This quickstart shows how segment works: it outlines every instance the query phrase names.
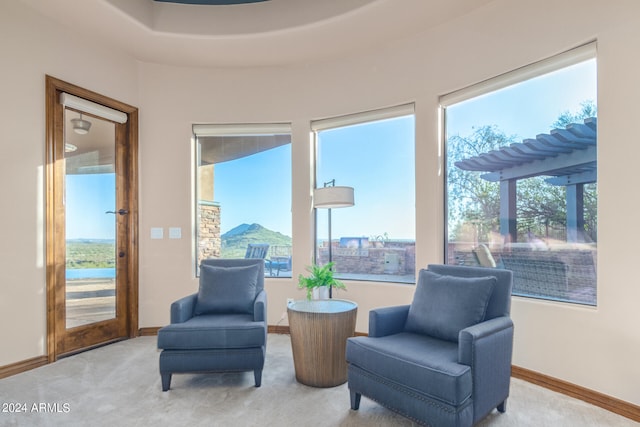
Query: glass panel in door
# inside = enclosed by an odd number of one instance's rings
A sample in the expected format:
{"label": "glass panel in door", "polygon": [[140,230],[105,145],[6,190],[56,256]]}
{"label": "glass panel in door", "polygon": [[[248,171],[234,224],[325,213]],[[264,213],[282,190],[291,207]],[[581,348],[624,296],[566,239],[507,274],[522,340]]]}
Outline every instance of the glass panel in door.
{"label": "glass panel in door", "polygon": [[115,124],[99,118],[65,109],[65,233],[66,255],[66,328],[70,329],[116,318],[116,216]]}

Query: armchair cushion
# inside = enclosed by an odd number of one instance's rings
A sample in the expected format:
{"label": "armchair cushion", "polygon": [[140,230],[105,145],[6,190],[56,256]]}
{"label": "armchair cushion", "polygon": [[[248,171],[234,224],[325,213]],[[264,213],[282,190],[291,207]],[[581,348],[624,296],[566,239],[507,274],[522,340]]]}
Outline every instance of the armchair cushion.
{"label": "armchair cushion", "polygon": [[488,303],[496,283],[496,278],[492,276],[482,277],[461,277],[440,275],[426,270],[421,269],[413,301],[409,309],[405,330],[410,332],[414,332],[453,342],[458,342],[459,332],[484,320]]}
{"label": "armchair cushion", "polygon": [[355,365],[367,372],[373,372],[385,382],[389,384],[398,384],[442,402],[456,406],[464,404],[472,392],[472,379],[470,367],[458,363],[458,351],[457,344],[414,333],[405,332],[378,338],[364,337],[349,338],[347,346],[347,359],[351,365]]}
{"label": "armchair cushion", "polygon": [[245,314],[212,314],[193,317],[185,322],[169,325],[161,329],[158,333],[158,348],[165,349],[185,350],[204,349],[240,349],[265,346],[266,342],[264,322],[253,322],[253,316]]}
{"label": "armchair cushion", "polygon": [[221,267],[202,264],[200,271],[200,284],[194,311],[195,315],[222,313],[229,313],[252,314],[258,279],[258,275],[260,270],[258,265],[231,267]]}

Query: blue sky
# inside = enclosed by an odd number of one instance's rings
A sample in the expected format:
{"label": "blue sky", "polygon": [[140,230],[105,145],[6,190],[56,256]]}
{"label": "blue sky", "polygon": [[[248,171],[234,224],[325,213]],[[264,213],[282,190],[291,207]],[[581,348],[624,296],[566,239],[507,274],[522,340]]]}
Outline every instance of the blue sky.
{"label": "blue sky", "polygon": [[[318,186],[335,178],[337,185],[353,186],[355,190],[356,207],[333,210],[333,236],[363,236],[368,237],[385,233],[394,238],[414,238],[414,197],[413,182],[414,148],[413,144],[414,124],[413,116],[322,132],[318,165]],[[214,200],[220,203],[222,212],[221,229],[222,234],[239,224],[256,222],[269,229],[291,236],[291,145],[286,145],[243,158],[217,164],[215,168]],[[320,210],[318,216],[320,232],[326,230],[327,210]]]}
{"label": "blue sky", "polygon": [[596,75],[596,59],[577,64],[552,73],[469,100],[447,107],[447,135],[456,135],[467,136],[473,132],[473,127],[480,127],[486,125],[495,125],[507,135],[517,135],[519,139],[534,138],[539,133],[549,133],[551,125],[563,111],[578,112],[581,102],[588,100],[597,101]]}
{"label": "blue sky", "polygon": [[66,228],[67,239],[89,239],[115,239],[115,215],[104,213],[108,211],[115,211],[115,173],[106,173],[104,174],[82,174],[66,176]]}
{"label": "blue sky", "polygon": [[[488,125],[494,126],[508,137],[515,136],[515,141],[520,142],[524,139],[535,139],[538,134],[550,133],[553,124],[563,112],[580,113],[582,102],[591,101],[597,106],[597,61],[593,59],[478,97],[450,106],[446,108],[446,129],[448,138],[455,135],[465,137],[471,135],[475,129]],[[461,219],[451,212],[455,209],[449,212],[449,222],[450,230],[455,229],[455,224]]]}
{"label": "blue sky", "polygon": [[[387,235],[392,239],[415,239],[415,122],[414,115],[323,131],[319,133],[317,168],[317,185],[322,186],[324,182],[335,179],[338,186],[349,186],[354,188],[355,207],[332,209],[332,238],[347,237],[369,237]],[[327,238],[327,211],[321,208],[318,212],[318,233],[320,238]]]}
{"label": "blue sky", "polygon": [[[336,184],[355,187],[355,207],[333,210],[333,237],[348,236],[369,237],[386,233],[393,239],[415,238],[414,132],[415,126],[413,116],[320,132],[317,185],[335,178]],[[563,111],[577,111],[581,102],[590,99],[596,101],[596,62],[591,60],[536,79],[448,107],[447,112],[447,134],[469,135],[475,126],[496,125],[508,135],[515,134],[521,139],[549,132],[550,126]],[[215,200],[222,205],[222,233],[240,224],[256,222],[272,230],[291,236],[291,145],[285,145],[249,157],[216,165]],[[68,175],[66,192],[67,214],[67,238],[114,239],[114,216],[105,214],[109,210],[115,210],[115,174],[95,174],[91,175]],[[320,210],[318,217],[319,236],[326,235],[326,210]],[[430,142],[416,140],[416,144]]]}
{"label": "blue sky", "polygon": [[215,175],[214,200],[221,204],[221,230],[222,234],[239,225],[245,223],[249,224],[257,223],[271,230],[280,232],[291,237],[291,189],[292,185],[291,170],[291,145],[287,144],[254,155],[216,164],[214,171]]}

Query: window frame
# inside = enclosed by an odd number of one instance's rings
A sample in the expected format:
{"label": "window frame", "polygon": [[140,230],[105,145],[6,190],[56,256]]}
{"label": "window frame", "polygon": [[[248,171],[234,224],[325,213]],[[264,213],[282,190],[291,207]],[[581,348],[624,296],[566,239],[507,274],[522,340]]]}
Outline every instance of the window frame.
{"label": "window frame", "polygon": [[[199,224],[198,215],[200,199],[200,188],[199,167],[198,162],[201,157],[199,152],[200,144],[197,138],[206,137],[218,137],[227,136],[231,137],[273,135],[281,135],[285,134],[290,135],[291,140],[288,144],[293,144],[292,124],[289,122],[273,122],[269,123],[202,123],[192,124],[192,136],[191,140],[192,148],[192,153],[191,164],[193,165],[192,180],[192,201],[191,203],[193,223],[191,237],[192,235],[192,257],[193,273],[195,278],[199,278]],[[292,238],[292,252],[293,250],[293,235]],[[270,277],[265,275],[266,279]],[[265,267],[265,274],[267,270]]]}
{"label": "window frame", "polygon": [[[393,106],[344,115],[314,120],[310,121],[311,139],[313,148],[312,167],[313,180],[312,182],[313,188],[318,188],[318,184],[322,185],[324,183],[318,183],[317,176],[319,132],[357,125],[363,125],[389,119],[396,119],[409,116],[413,116],[414,121],[413,160],[414,173],[412,178],[415,186],[416,183],[415,164],[415,149],[416,145],[415,130],[415,123],[416,117],[415,106],[415,102],[411,102]],[[417,264],[414,258],[414,280],[408,282],[395,280],[374,280],[369,277],[359,277],[349,278],[337,277],[341,280],[350,280],[376,282],[405,285],[409,284],[413,285],[417,276]],[[318,237],[318,209],[314,207],[313,222],[313,262],[317,263],[318,249],[317,251]],[[414,248],[417,240],[415,233],[416,224],[414,222]],[[414,188],[414,202],[415,200],[415,187]],[[416,209],[414,204],[414,216]],[[367,274],[365,273],[353,273],[356,274]],[[357,198],[357,188],[356,190],[356,200]]]}
{"label": "window frame", "polygon": [[[449,203],[448,158],[449,150],[447,144],[447,108],[465,101],[477,98],[511,86],[526,82],[537,77],[543,76],[590,60],[597,60],[597,41],[594,40],[570,50],[494,77],[450,93],[443,95],[439,98],[439,141],[441,145],[443,175],[443,205],[444,215],[443,256],[444,262],[448,263],[449,229]],[[591,304],[575,301],[557,300],[551,297],[534,296],[513,294],[519,296],[547,302],[576,304],[587,307],[597,307],[597,297],[599,284],[596,279],[595,289],[596,295],[595,303]],[[597,270],[597,260],[593,261]]]}

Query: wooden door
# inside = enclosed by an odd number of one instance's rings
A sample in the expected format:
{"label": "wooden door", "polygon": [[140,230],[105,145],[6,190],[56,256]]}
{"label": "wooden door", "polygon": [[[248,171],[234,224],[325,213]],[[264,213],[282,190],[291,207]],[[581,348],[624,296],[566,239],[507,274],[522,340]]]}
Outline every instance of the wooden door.
{"label": "wooden door", "polygon": [[[51,362],[60,356],[136,335],[137,325],[137,109],[47,76],[47,230],[48,351]],[[85,105],[62,105],[61,94],[89,102]],[[102,106],[123,114],[124,120],[112,118],[94,106]]]}

